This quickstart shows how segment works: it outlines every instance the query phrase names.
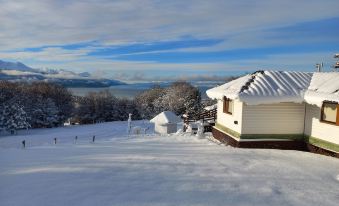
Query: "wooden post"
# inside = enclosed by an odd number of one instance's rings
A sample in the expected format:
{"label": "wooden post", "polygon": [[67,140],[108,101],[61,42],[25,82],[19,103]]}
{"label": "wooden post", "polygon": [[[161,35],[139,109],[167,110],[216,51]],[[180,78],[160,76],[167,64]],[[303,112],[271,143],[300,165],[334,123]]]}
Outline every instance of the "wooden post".
{"label": "wooden post", "polygon": [[26,144],[25,145],[25,140],[23,140],[22,143],[23,148],[25,148]]}
{"label": "wooden post", "polygon": [[92,139],[93,144],[95,141],[95,134]]}
{"label": "wooden post", "polygon": [[54,144],[57,144],[57,138],[54,138]]}

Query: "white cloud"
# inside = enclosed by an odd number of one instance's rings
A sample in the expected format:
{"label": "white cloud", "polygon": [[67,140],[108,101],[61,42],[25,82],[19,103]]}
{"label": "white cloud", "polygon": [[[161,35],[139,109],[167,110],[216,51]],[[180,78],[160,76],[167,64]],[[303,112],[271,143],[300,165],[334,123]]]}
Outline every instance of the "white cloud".
{"label": "white cloud", "polygon": [[40,51],[28,51],[6,52],[0,52],[0,58],[11,59],[20,61],[24,61],[33,59],[36,61],[71,61],[78,60],[82,57],[84,57],[92,50],[89,48],[85,48],[74,50],[69,50],[63,49],[59,47],[48,47],[46,48],[45,48]]}
{"label": "white cloud", "polygon": [[[167,71],[173,72],[192,71],[210,71],[212,76],[222,71],[241,71],[256,70],[257,64],[266,68],[297,69],[312,70],[314,63],[321,61],[330,61],[328,53],[271,55],[263,59],[249,60],[236,60],[225,62],[203,63],[168,63],[133,61],[120,61],[103,59],[87,56],[88,53],[100,47],[143,42],[147,43],[176,40],[187,37],[199,39],[225,39],[222,43],[208,47],[175,49],[175,51],[215,51],[254,47],[287,44],[281,39],[269,39],[266,32],[270,29],[283,27],[309,21],[314,21],[329,18],[338,17],[338,0],[330,0],[323,1],[315,0],[263,0],[259,1],[219,0],[173,0],[169,1],[153,0],[118,0],[114,1],[104,0],[87,0],[83,1],[51,0],[40,1],[30,0],[0,0],[1,11],[0,16],[0,59],[28,62],[29,66],[36,67],[63,68],[78,72],[87,71],[94,73],[98,76],[119,76],[129,72],[131,77],[135,74],[142,78],[143,71],[158,73],[162,70],[165,77]],[[63,45],[96,41],[100,46],[69,50],[59,47],[47,47],[37,52],[28,51],[8,52],[11,50],[52,45]],[[289,43],[300,42],[301,40],[290,39]],[[156,51],[157,53],[166,51]]]}
{"label": "white cloud", "polygon": [[149,42],[178,39],[183,36],[192,36],[198,38],[216,38],[258,31],[269,28],[284,26],[306,21],[310,21],[338,16],[338,0],[332,0],[321,1],[315,0],[302,0],[298,1],[290,0],[283,1],[279,0],[248,1],[224,0],[194,0],[178,1],[140,0],[96,1],[67,1],[53,0],[39,1],[29,0],[7,1],[0,1],[1,6],[0,19],[2,31],[0,35],[0,45],[2,50],[30,47],[90,41],[97,40],[103,43],[110,44],[138,42]]}
{"label": "white cloud", "polygon": [[316,53],[282,54],[270,55],[263,59],[247,59],[235,60],[224,62],[202,63],[162,63],[156,62],[132,61],[116,61],[90,58],[85,60],[72,61],[66,62],[61,62],[56,65],[55,63],[44,62],[40,62],[30,65],[31,66],[37,68],[47,67],[52,68],[58,67],[67,69],[78,72],[88,71],[97,77],[108,77],[117,78],[122,80],[145,79],[156,79],[163,75],[163,79],[177,77],[187,78],[196,75],[202,75],[203,76],[207,74],[211,76],[218,75],[223,76],[234,73],[235,74],[254,71],[262,69],[275,70],[291,70],[314,71],[314,65],[317,63],[324,62],[327,71],[329,71],[330,64],[334,63],[334,59],[325,52],[318,52]]}

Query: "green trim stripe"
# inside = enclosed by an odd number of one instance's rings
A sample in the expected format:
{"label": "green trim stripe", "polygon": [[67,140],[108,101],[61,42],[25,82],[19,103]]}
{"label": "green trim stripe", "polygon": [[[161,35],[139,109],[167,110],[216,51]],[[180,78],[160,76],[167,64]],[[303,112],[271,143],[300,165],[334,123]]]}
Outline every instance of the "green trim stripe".
{"label": "green trim stripe", "polygon": [[242,134],[241,137],[241,139],[283,139],[294,140],[298,140],[302,141],[304,139],[304,135],[302,134]]}
{"label": "green trim stripe", "polygon": [[220,130],[233,136],[240,139],[280,139],[297,140],[303,140],[304,136],[303,134],[241,134],[225,126],[218,123],[216,123],[215,127]]}
{"label": "green trim stripe", "polygon": [[339,152],[339,145],[323,140],[310,136],[305,136],[305,142],[307,142],[308,143],[324,149],[331,150],[337,152]]}
{"label": "green trim stripe", "polygon": [[222,125],[217,122],[216,121],[215,127],[223,132],[227,133],[233,136],[234,137],[238,138],[239,140],[240,136],[240,133],[237,132],[229,128]]}
{"label": "green trim stripe", "polygon": [[238,139],[246,139],[274,139],[295,140],[299,140],[324,149],[329,150],[336,152],[339,152],[339,145],[334,143],[319,139],[315,137],[303,135],[304,134],[241,134],[225,126],[218,123],[216,123],[215,126],[217,129],[234,137]]}

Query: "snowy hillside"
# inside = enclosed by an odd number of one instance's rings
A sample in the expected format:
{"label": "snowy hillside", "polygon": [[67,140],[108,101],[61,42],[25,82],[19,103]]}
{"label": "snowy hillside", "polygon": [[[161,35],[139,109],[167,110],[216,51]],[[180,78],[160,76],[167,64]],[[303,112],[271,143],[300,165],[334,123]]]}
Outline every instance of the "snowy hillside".
{"label": "snowy hillside", "polygon": [[[131,136],[126,135],[127,122],[113,122],[93,125],[24,131],[15,136],[0,137],[0,201],[2,206],[14,205],[37,206],[41,205],[46,206],[53,205],[57,206],[128,205],[270,205],[337,205],[339,201],[339,160],[331,157],[297,151],[263,150],[233,148],[218,144],[206,138],[200,139],[194,136],[185,135],[157,136],[150,134],[153,129],[149,130],[147,135]],[[20,144],[24,138],[28,145],[26,149],[21,149]],[[140,121],[133,124],[143,127],[151,126]],[[93,134],[97,136],[95,142],[91,143]],[[78,135],[78,142],[74,144],[74,136]],[[55,146],[53,141],[55,137],[59,139]]]}

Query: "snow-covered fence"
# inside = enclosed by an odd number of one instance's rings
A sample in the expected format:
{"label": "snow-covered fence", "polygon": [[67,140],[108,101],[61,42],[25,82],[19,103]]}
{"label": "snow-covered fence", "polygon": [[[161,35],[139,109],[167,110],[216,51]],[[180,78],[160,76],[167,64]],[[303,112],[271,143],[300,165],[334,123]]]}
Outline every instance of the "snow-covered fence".
{"label": "snow-covered fence", "polygon": [[127,131],[129,135],[131,131],[132,114],[130,112],[129,117],[127,121],[128,125],[126,126],[128,126]]}
{"label": "snow-covered fence", "polygon": [[[100,125],[77,126],[64,128],[40,129],[30,130],[29,132],[21,131],[17,136],[11,137],[9,135],[4,138],[0,137],[0,149],[2,148],[13,147],[21,150],[24,146],[22,142],[25,139],[25,145],[26,149],[39,146],[46,146],[50,148],[56,148],[68,145],[72,145],[76,147],[83,145],[100,144],[105,144],[107,139],[111,140],[113,138],[141,138],[154,135],[153,132],[153,125],[147,120],[143,121],[132,121],[132,127],[138,127],[136,134],[133,134],[132,129],[130,135],[126,135],[127,121],[116,122],[108,123],[104,123]],[[3,144],[2,143],[4,139],[10,139],[9,143]],[[93,143],[93,135],[95,139]]]}
{"label": "snow-covered fence", "polygon": [[140,126],[136,126],[132,128],[132,133],[135,134],[140,134],[141,132],[141,127]]}
{"label": "snow-covered fence", "polygon": [[189,127],[191,123],[194,123],[200,120],[204,125],[204,132],[210,132],[215,123],[216,120],[217,110],[216,108],[212,108],[211,110],[198,114],[195,118],[191,118],[189,115],[185,115],[184,118],[184,131],[185,131],[190,128]]}
{"label": "snow-covered fence", "polygon": [[[22,140],[21,143],[22,148],[26,148],[27,145],[26,142],[27,144],[26,140]],[[96,138],[96,137],[97,136],[93,135],[90,141],[90,142],[94,143]],[[58,141],[59,140],[55,137],[54,139],[53,137],[53,142],[52,144],[56,145]],[[76,144],[78,139],[78,136],[75,136],[74,140],[74,144]],[[143,129],[142,127],[141,129]]]}

